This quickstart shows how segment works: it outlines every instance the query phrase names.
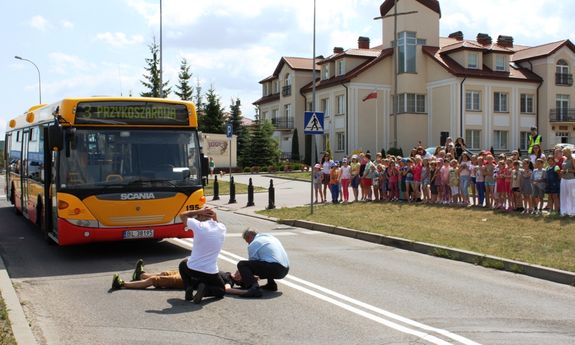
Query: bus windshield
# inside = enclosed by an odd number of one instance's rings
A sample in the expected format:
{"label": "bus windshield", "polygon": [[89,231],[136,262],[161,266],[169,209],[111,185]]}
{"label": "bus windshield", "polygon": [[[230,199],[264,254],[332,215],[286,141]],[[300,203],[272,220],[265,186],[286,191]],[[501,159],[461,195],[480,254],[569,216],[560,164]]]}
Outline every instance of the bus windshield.
{"label": "bus windshield", "polygon": [[91,129],[77,128],[66,133],[65,148],[60,155],[60,188],[88,189],[106,187],[117,187],[122,188],[127,186],[142,187],[180,187],[201,185],[201,176],[199,150],[197,132],[188,130],[170,130],[112,129]]}

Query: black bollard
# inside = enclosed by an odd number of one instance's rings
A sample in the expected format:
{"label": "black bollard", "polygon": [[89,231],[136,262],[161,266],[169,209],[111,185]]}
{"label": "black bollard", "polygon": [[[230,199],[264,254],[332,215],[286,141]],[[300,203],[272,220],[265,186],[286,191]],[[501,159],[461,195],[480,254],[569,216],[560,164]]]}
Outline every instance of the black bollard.
{"label": "black bollard", "polygon": [[268,191],[269,193],[269,200],[268,205],[266,209],[275,209],[275,190],[273,184],[273,179],[270,179],[270,186]]}
{"label": "black bollard", "polygon": [[252,182],[252,178],[249,178],[248,193],[248,201],[246,206],[248,207],[250,206],[254,206],[254,188]]}
{"label": "black bollard", "polygon": [[211,200],[220,200],[219,195],[219,185],[217,177],[217,175],[214,175],[213,190],[213,199]]}
{"label": "black bollard", "polygon": [[235,198],[235,187],[234,178],[232,175],[230,178],[230,199],[228,203],[230,204],[234,203],[238,203],[237,202]]}

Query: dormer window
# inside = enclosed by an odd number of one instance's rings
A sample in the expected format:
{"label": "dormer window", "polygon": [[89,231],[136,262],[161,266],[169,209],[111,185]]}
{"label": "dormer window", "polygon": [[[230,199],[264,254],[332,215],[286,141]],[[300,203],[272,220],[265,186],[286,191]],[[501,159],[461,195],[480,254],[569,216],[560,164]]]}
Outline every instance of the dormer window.
{"label": "dormer window", "polygon": [[472,69],[478,69],[478,63],[479,65],[478,58],[478,54],[476,53],[468,53],[467,66],[467,68]]}
{"label": "dormer window", "polygon": [[506,71],[508,70],[507,67],[508,66],[507,57],[503,55],[496,55],[495,60],[495,70],[498,71]]}
{"label": "dormer window", "polygon": [[344,75],[345,73],[345,62],[342,58],[342,60],[338,60],[336,63],[336,75],[339,76]]}
{"label": "dormer window", "polygon": [[326,80],[329,79],[330,75],[329,64],[324,64],[322,67],[322,80]]}
{"label": "dormer window", "polygon": [[556,85],[565,86],[572,86],[573,84],[573,77],[571,73],[570,75],[570,69],[568,64],[565,60],[561,59],[557,62],[556,69]]}

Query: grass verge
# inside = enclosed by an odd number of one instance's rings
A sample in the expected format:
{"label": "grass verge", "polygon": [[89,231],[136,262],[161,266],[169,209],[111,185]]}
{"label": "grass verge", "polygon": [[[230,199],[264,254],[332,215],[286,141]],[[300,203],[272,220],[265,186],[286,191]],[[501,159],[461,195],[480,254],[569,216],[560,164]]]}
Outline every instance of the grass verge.
{"label": "grass verge", "polygon": [[268,175],[271,175],[276,176],[280,178],[285,178],[303,181],[310,182],[311,182],[311,173],[309,172],[278,172],[274,173],[268,173]]}
{"label": "grass verge", "polygon": [[8,318],[8,313],[3,299],[0,295],[0,345],[15,345],[17,344],[14,338],[12,331],[10,322]]}
{"label": "grass verge", "polygon": [[[219,189],[219,195],[230,195],[230,185],[229,181],[222,182],[218,181]],[[247,194],[248,185],[240,183],[235,183],[235,194]],[[208,185],[204,187],[204,195],[209,196],[213,196],[213,191],[214,185],[212,180]],[[254,193],[261,192],[266,192],[267,188],[260,187],[254,186]]]}
{"label": "grass verge", "polygon": [[[309,207],[287,208],[259,211],[260,214],[281,219],[299,219],[370,232],[454,248],[575,272],[575,218],[568,218],[557,216],[530,216],[513,213],[507,213],[477,208],[462,208],[420,204],[388,203],[353,203],[335,205],[331,204],[321,205],[314,208],[314,214],[310,216]],[[482,265],[491,266],[491,262],[483,262]],[[446,255],[438,251],[437,256]]]}

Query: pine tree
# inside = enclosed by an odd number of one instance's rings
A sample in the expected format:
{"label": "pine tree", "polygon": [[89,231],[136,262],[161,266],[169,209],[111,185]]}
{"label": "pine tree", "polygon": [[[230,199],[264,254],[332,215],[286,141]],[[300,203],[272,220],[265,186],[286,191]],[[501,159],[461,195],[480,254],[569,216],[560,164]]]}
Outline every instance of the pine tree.
{"label": "pine tree", "polygon": [[201,112],[203,113],[204,108],[202,92],[202,89],[199,78],[197,78],[196,83],[195,91],[195,95],[193,96],[194,102],[194,103],[199,114]]}
{"label": "pine tree", "polygon": [[[159,52],[159,45],[155,42],[155,36],[152,43],[148,46],[152,55],[152,58],[146,58],[145,60],[148,66],[144,69],[150,74],[145,74],[142,76],[146,79],[140,82],[148,89],[148,91],[140,93],[141,96],[146,97],[166,98],[171,92],[171,88],[167,88],[168,82],[162,82],[162,86],[160,89],[160,83]],[[160,90],[164,91],[160,96]]]}
{"label": "pine tree", "polygon": [[251,165],[260,166],[266,166],[277,163],[281,154],[277,141],[272,138],[273,134],[274,128],[269,120],[261,120],[257,119],[254,131],[252,135],[250,145],[251,149],[250,159]]}
{"label": "pine tree", "polygon": [[187,61],[184,57],[181,62],[180,69],[178,76],[178,85],[175,86],[178,91],[173,92],[182,100],[188,101],[192,100],[192,98],[194,91],[194,87],[190,84],[190,80],[192,76],[190,72],[190,67]]}
{"label": "pine tree", "polygon": [[241,109],[240,110],[241,103],[239,99],[240,98],[236,98],[235,102],[232,98],[230,109],[230,120],[232,124],[233,132],[234,134],[239,135],[239,131],[242,124],[242,118],[243,120]]}
{"label": "pine tree", "polygon": [[241,167],[249,167],[253,165],[252,160],[251,153],[253,152],[251,143],[252,141],[252,136],[251,132],[249,128],[242,125],[239,130],[237,141],[238,162]]}
{"label": "pine tree", "polygon": [[220,103],[219,97],[215,94],[215,90],[211,87],[206,94],[207,102],[204,108],[204,114],[202,117],[200,124],[200,131],[207,133],[225,133],[225,127],[224,110]]}

